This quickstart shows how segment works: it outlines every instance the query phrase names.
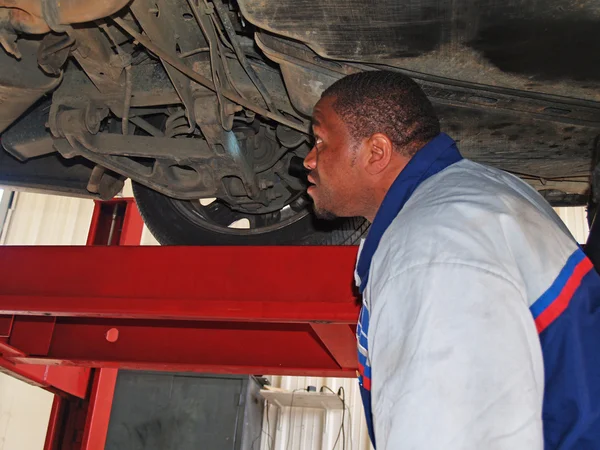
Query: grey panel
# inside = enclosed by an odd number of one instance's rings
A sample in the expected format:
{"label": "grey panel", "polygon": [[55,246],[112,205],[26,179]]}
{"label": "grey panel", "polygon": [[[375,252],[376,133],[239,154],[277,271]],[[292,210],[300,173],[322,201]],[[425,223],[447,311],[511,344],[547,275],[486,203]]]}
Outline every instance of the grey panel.
{"label": "grey panel", "polygon": [[190,450],[194,449],[227,450],[249,450],[260,439],[263,403],[259,398],[259,385],[253,377],[121,371],[119,375],[114,397],[106,446],[107,450]]}

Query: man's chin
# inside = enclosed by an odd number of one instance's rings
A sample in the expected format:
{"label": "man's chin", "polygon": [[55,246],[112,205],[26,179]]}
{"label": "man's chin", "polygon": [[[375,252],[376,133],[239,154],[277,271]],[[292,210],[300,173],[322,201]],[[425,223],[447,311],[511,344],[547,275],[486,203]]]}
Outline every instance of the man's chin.
{"label": "man's chin", "polygon": [[316,187],[312,186],[314,187],[309,188],[308,193],[311,198],[313,202],[313,209],[315,214],[318,219],[325,220],[334,220],[338,218],[338,215],[337,215],[328,209],[320,206],[321,201],[315,196]]}
{"label": "man's chin", "polygon": [[334,220],[338,218],[338,216],[332,212],[328,210],[321,208],[320,208],[315,205],[314,208],[315,215],[320,219],[323,220]]}

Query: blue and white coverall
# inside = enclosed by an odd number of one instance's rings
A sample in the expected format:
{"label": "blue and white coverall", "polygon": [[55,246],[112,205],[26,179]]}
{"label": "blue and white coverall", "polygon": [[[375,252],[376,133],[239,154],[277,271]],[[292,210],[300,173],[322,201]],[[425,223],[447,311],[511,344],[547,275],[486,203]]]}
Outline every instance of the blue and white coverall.
{"label": "blue and white coverall", "polygon": [[362,241],[355,275],[364,299],[357,331],[360,383],[370,435],[379,450],[437,450],[472,449],[477,450],[600,449],[600,276],[552,208],[534,189],[510,174],[463,159],[451,138],[442,133],[418,152],[397,178],[380,207],[366,240]]}

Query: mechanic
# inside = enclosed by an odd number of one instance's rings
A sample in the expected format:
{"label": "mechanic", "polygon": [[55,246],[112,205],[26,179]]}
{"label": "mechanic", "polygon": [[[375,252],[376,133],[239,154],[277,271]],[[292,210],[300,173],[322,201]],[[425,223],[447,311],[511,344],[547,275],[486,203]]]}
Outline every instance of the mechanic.
{"label": "mechanic", "polygon": [[364,301],[357,329],[360,385],[370,436],[377,449],[600,449],[600,276],[552,208],[535,190],[513,175],[462,158],[453,139],[440,131],[440,123],[429,100],[415,82],[400,73],[375,71],[349,75],[326,89],[313,111],[314,146],[305,160],[311,185],[308,190],[318,215],[324,218],[362,216],[372,222],[368,237],[361,243],[355,276]]}

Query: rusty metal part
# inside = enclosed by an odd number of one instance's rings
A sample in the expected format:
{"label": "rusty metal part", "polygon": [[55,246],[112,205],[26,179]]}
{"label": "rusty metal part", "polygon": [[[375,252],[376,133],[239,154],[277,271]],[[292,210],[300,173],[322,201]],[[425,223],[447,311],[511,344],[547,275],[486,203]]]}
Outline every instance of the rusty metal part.
{"label": "rusty metal part", "polygon": [[[48,120],[51,129],[55,129],[54,123],[56,114],[63,109],[84,109],[89,103],[108,106],[114,115],[120,118],[122,114],[124,90],[117,85],[117,90],[100,91],[85,73],[79,70],[73,70],[69,67],[63,74],[63,81],[53,94],[51,113]],[[179,104],[180,100],[160,63],[151,63],[132,66],[131,72],[132,78],[132,84],[131,107],[130,116],[141,114],[154,114],[165,111],[162,107],[159,112],[154,108],[146,108],[157,106]],[[144,110],[135,109],[140,107]]]}
{"label": "rusty metal part", "polygon": [[[222,150],[220,152],[201,139],[173,139],[161,137],[127,135],[102,133],[94,134],[95,121],[89,118],[93,115],[88,111],[74,109],[59,112],[54,125],[53,133],[59,138],[54,141],[54,147],[65,158],[81,156],[107,169],[135,180],[155,190],[171,197],[183,199],[194,199],[210,197],[228,198],[229,194],[219,179],[225,176],[239,177],[239,165]],[[148,161],[153,161],[151,165],[141,163],[131,158],[142,158]]]}
{"label": "rusty metal part", "polygon": [[90,193],[98,194],[102,200],[110,200],[123,189],[125,179],[123,176],[107,170],[103,167],[96,165],[92,171],[88,182],[87,189]]}
{"label": "rusty metal part", "polygon": [[20,62],[4,52],[0,51],[0,89],[0,133],[4,130],[44,94],[55,88],[61,81],[62,77],[51,77],[46,74],[38,67],[37,58],[37,53],[39,46],[39,42],[21,40],[20,45],[22,57]]}
{"label": "rusty metal part", "polygon": [[38,50],[38,64],[44,71],[50,75],[56,76],[60,75],[62,69],[70,53],[72,47],[75,42],[74,38],[66,34],[54,34],[50,33],[45,35]]}
{"label": "rusty metal part", "polygon": [[[198,83],[215,92],[216,88],[211,80],[197,73],[181,62],[180,59],[173,56],[159,47],[149,39],[139,33],[129,24],[125,21],[119,18],[114,18],[115,22],[125,31],[141,44],[163,59],[170,65],[178,70]],[[222,89],[221,94],[233,102],[238,104],[263,116],[283,124],[293,129],[307,133],[309,132],[309,127],[308,123],[300,123],[291,120],[280,114],[273,113],[242,98],[237,94],[229,90]]]}
{"label": "rusty metal part", "polygon": [[43,34],[49,32],[50,28],[46,22],[40,17],[34,15],[22,9],[0,7],[0,28],[6,30],[10,30],[34,34]]}
{"label": "rusty metal part", "polygon": [[[224,138],[232,141],[210,146],[206,140],[197,138],[176,139],[165,137],[146,136],[99,132],[98,124],[107,113],[106,108],[97,108],[91,105],[86,109],[64,109],[59,111],[51,129],[55,137],[54,148],[65,158],[81,156],[106,169],[132,179],[167,196],[184,200],[212,197],[217,197],[235,205],[252,205],[254,209],[269,212],[280,209],[285,205],[285,196],[290,197],[282,183],[279,190],[269,189],[274,183],[268,183],[272,176],[266,173],[262,174],[260,186],[253,168],[251,155],[255,154],[255,147],[262,144],[250,136],[239,139],[236,133],[222,131]],[[263,158],[268,165],[269,154],[277,153],[278,145],[273,141],[274,149]]]}
{"label": "rusty metal part", "polygon": [[0,8],[6,11],[1,12],[9,21],[14,30],[35,34],[45,33],[52,29],[64,32],[63,25],[89,22],[112,15],[122,9],[130,0],[105,0],[91,3],[84,0],[18,0],[0,0]]}
{"label": "rusty metal part", "polygon": [[96,27],[78,27],[68,31],[68,34],[76,40],[77,45],[73,52],[74,57],[84,70],[87,75],[97,88],[104,93],[114,93],[123,98],[124,83],[122,79],[123,66],[119,62],[115,60],[116,55],[111,48],[109,42],[105,37],[102,31]]}
{"label": "rusty metal part", "polygon": [[129,122],[133,123],[137,127],[149,134],[156,137],[164,137],[164,133],[141,117],[134,117],[129,117]]}
{"label": "rusty metal part", "polygon": [[[221,183],[213,174],[215,164],[210,162],[218,160],[219,171],[223,168],[221,159],[213,153],[209,146],[205,146],[203,151],[200,143],[190,139],[175,139],[113,134],[101,134],[85,137],[81,135],[69,135],[68,139],[57,139],[53,145],[66,158],[82,156],[113,171],[121,174],[164,194],[175,198],[188,199],[222,196],[227,197],[227,193],[222,191]],[[165,159],[155,161],[150,168],[128,157],[122,155],[123,153],[140,158],[161,157]],[[231,164],[230,170],[235,173],[235,168]]]}

